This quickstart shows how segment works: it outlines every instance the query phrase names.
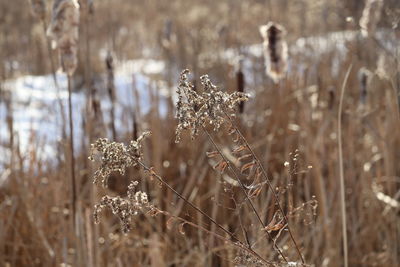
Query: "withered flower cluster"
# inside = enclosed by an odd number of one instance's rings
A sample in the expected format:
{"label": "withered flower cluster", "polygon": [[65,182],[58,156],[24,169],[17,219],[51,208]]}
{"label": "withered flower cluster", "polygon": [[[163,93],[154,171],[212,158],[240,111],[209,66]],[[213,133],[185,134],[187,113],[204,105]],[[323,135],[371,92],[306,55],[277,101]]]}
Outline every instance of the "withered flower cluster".
{"label": "withered flower cluster", "polygon": [[98,139],[95,143],[91,145],[91,153],[89,159],[93,161],[95,160],[95,151],[100,152],[101,156],[101,165],[98,170],[94,174],[94,183],[98,183],[100,177],[103,186],[107,187],[107,179],[110,174],[115,171],[124,174],[127,167],[134,166],[138,165],[143,156],[142,149],[142,141],[152,133],[148,132],[145,132],[136,140],[130,142],[128,146],[122,143],[112,142],[105,138]]}
{"label": "withered flower cluster", "polygon": [[135,189],[138,183],[137,181],[132,181],[128,187],[127,198],[123,198],[119,196],[111,197],[107,195],[102,197],[100,203],[95,205],[94,210],[94,220],[97,225],[100,221],[99,213],[104,209],[109,208],[112,212],[112,213],[118,217],[121,223],[121,226],[123,233],[127,233],[131,228],[131,221],[132,217],[144,213],[153,211],[155,208],[149,203],[147,193],[140,191],[136,191]]}
{"label": "withered flower cluster", "polygon": [[221,91],[218,87],[213,84],[207,74],[200,77],[202,88],[202,93],[197,93],[194,89],[194,85],[188,81],[189,70],[187,70],[182,71],[177,92],[178,93],[177,110],[178,125],[176,131],[176,142],[180,142],[180,135],[183,130],[190,130],[192,140],[198,133],[199,129],[207,124],[214,126],[214,130],[218,130],[226,119],[226,115],[234,116],[234,109],[236,105],[242,101],[248,101],[248,95],[241,92],[235,92],[231,94]]}
{"label": "withered flower cluster", "polygon": [[[107,187],[107,180],[110,174],[115,171],[116,171],[124,175],[126,168],[139,165],[143,157],[142,146],[142,141],[152,133],[148,132],[145,132],[136,140],[130,142],[127,146],[123,143],[111,142],[105,138],[101,138],[91,145],[91,152],[89,159],[93,161],[97,158],[95,154],[99,151],[101,165],[94,175],[94,183],[97,183],[101,177],[103,187]],[[156,213],[157,209],[149,203],[147,193],[140,191],[136,191],[137,181],[132,181],[128,187],[127,192],[127,197],[125,198],[119,196],[113,197],[106,195],[102,197],[99,203],[94,206],[94,219],[96,224],[100,222],[99,214],[102,210],[107,208],[111,210],[114,215],[118,217],[121,223],[122,232],[126,233],[130,231],[132,217],[141,214],[149,212]]]}

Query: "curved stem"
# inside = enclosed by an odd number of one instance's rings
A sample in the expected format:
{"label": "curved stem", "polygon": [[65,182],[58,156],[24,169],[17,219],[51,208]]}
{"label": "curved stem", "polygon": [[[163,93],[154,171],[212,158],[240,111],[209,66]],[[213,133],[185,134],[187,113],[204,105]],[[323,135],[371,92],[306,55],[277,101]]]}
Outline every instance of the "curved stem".
{"label": "curved stem", "polygon": [[[224,156],[222,152],[213,139],[210,134],[204,126],[203,128],[204,132],[206,133],[209,139],[215,148],[227,164],[228,167],[231,171],[234,174],[235,178],[239,184],[241,189],[245,196],[249,204],[253,211],[263,228],[264,229],[266,227],[255,207],[248,194],[246,191],[245,187],[236,172],[235,172],[227,158]],[[268,231],[266,231],[268,235],[268,236],[273,242],[275,248],[282,257],[286,263],[287,262],[288,262],[286,258],[282,252],[279,248],[271,235]]]}
{"label": "curved stem", "polygon": [[289,223],[286,215],[279,201],[279,198],[276,192],[273,188],[271,182],[266,173],[266,171],[261,162],[256,155],[249,144],[240,131],[235,125],[231,117],[224,110],[223,112],[228,119],[235,131],[239,136],[244,143],[248,150],[249,150],[261,171],[270,190],[273,195],[275,202],[278,207],[279,211],[281,212],[285,222],[287,224],[287,228],[292,241],[294,244],[298,253],[303,264],[305,264],[305,261],[303,255],[302,255],[295,239],[289,226]]}
{"label": "curved stem", "polygon": [[178,216],[173,215],[165,211],[157,211],[160,213],[164,215],[181,221],[186,224],[190,225],[218,238],[219,239],[224,241],[229,242],[233,245],[241,249],[247,250],[246,251],[270,266],[274,266],[274,263],[265,259],[252,249],[245,246],[241,243],[233,242],[229,239],[219,234],[213,232],[201,226]]}
{"label": "curved stem", "polygon": [[339,105],[338,116],[338,142],[339,158],[340,180],[340,200],[341,204],[342,224],[343,247],[344,259],[344,267],[348,267],[348,258],[347,235],[346,213],[345,204],[345,195],[344,174],[343,165],[342,142],[342,121],[341,116],[342,112],[343,100],[345,89],[349,76],[352,66],[351,64],[347,71],[342,87]]}
{"label": "curved stem", "polygon": [[157,178],[157,180],[163,184],[187,204],[210,220],[210,221],[218,227],[232,238],[235,242],[239,242],[242,243],[239,239],[235,237],[232,233],[227,230],[221,225],[203,211],[192,203],[179,193],[166,182],[162,177],[157,174],[150,168],[140,161],[138,161],[139,165],[140,165],[144,168],[143,169],[150,173],[151,175]]}

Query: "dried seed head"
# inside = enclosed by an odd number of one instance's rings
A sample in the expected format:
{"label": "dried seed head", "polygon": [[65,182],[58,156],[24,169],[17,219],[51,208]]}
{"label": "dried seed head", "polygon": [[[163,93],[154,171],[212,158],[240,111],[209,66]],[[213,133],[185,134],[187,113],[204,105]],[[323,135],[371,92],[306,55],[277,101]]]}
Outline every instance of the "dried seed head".
{"label": "dried seed head", "polygon": [[46,6],[44,0],[32,0],[30,1],[31,3],[32,11],[33,15],[41,20],[44,20],[46,15]]}
{"label": "dried seed head", "polygon": [[77,55],[79,17],[79,3],[75,0],[54,0],[52,19],[48,29],[47,33],[53,40],[53,48],[58,47],[59,49],[60,58],[62,70],[69,75],[73,74],[77,66]]}
{"label": "dried seed head", "polygon": [[146,193],[141,191],[134,191],[138,183],[137,181],[133,181],[128,187],[128,198],[123,198],[119,196],[116,197],[104,196],[99,203],[95,205],[93,214],[95,222],[97,225],[100,221],[99,213],[104,209],[107,208],[111,209],[112,213],[118,217],[121,223],[122,232],[127,233],[131,228],[131,223],[132,217],[137,215],[151,211],[155,209],[153,205],[149,204],[148,197]]}
{"label": "dried seed head", "polygon": [[381,16],[381,13],[383,5],[383,0],[366,0],[366,4],[361,18],[359,24],[361,28],[361,31],[362,35],[366,37],[375,33],[376,28]]}
{"label": "dried seed head", "polygon": [[89,158],[90,160],[94,161],[94,155],[96,151],[100,152],[101,156],[101,165],[99,169],[95,172],[94,177],[94,183],[96,183],[101,179],[103,186],[107,187],[107,180],[110,174],[115,171],[124,174],[126,169],[131,166],[135,166],[139,164],[139,161],[141,161],[143,156],[142,149],[142,141],[152,133],[148,132],[145,132],[135,141],[131,141],[128,146],[122,143],[112,142],[105,138],[98,139],[95,143],[91,145],[91,154]]}
{"label": "dried seed head", "polygon": [[176,142],[180,141],[180,135],[183,130],[189,130],[191,133],[191,137],[194,138],[198,133],[199,129],[207,124],[213,125],[216,131],[222,124],[226,120],[225,115],[227,114],[232,115],[234,112],[234,107],[242,101],[248,100],[248,96],[241,92],[235,92],[231,94],[220,91],[211,81],[207,74],[200,77],[202,88],[202,93],[197,93],[194,89],[193,84],[188,81],[189,70],[184,70],[181,74],[180,80],[177,92],[178,94],[178,100],[176,105],[177,109],[177,117],[179,121],[176,131]]}
{"label": "dried seed head", "polygon": [[260,26],[259,30],[261,35],[264,39],[263,45],[264,47],[264,57],[266,70],[266,74],[273,79],[274,82],[278,82],[282,78],[283,78],[287,71],[288,49],[287,44],[285,40],[286,31],[283,26],[273,22],[269,22],[268,24]]}

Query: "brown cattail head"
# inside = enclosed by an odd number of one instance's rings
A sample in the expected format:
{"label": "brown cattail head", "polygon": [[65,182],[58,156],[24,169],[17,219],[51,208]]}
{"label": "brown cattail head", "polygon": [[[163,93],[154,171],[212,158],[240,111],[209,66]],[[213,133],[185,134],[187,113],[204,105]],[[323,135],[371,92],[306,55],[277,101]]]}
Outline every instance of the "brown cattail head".
{"label": "brown cattail head", "polygon": [[360,85],[360,102],[363,106],[366,102],[368,90],[368,85],[372,76],[372,72],[367,69],[364,67],[360,69],[358,73],[358,77]]}
{"label": "brown cattail head", "polygon": [[383,5],[383,0],[366,0],[366,4],[361,18],[359,23],[361,28],[361,31],[362,35],[366,37],[375,33],[376,27],[380,19]]}
{"label": "brown cattail head", "polygon": [[283,26],[273,22],[269,22],[268,24],[260,26],[260,33],[264,39],[264,56],[266,68],[266,74],[273,79],[274,82],[278,82],[285,75],[287,71],[288,49],[287,44],[285,40],[286,31]]}
{"label": "brown cattail head", "polygon": [[79,33],[78,29],[79,23],[79,3],[75,0],[54,0],[52,19],[48,29],[48,34],[53,40],[53,48],[58,47],[60,56],[62,70],[69,75],[73,74],[77,66],[77,60],[78,38]]}
{"label": "brown cattail head", "polygon": [[45,19],[46,11],[46,6],[44,0],[33,0],[29,1],[31,2],[32,11],[33,15],[41,20],[43,20]]}

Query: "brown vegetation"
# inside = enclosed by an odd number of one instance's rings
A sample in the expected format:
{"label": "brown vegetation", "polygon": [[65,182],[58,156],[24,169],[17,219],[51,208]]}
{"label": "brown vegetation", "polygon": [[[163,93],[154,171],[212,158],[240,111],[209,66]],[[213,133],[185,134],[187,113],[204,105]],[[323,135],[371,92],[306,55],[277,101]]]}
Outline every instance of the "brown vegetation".
{"label": "brown vegetation", "polygon": [[[0,263],[6,266],[302,266],[367,266],[397,266],[400,261],[400,95],[399,30],[400,7],[397,0],[380,2],[382,15],[371,14],[371,2],[303,0],[299,1],[203,1],[185,0],[163,1],[97,1],[79,0],[80,14],[63,13],[55,6],[56,15],[51,16],[49,1],[15,1],[0,2],[0,59],[0,107],[4,103],[5,116],[0,116],[0,131],[0,145],[8,155],[0,155]],[[57,158],[42,161],[39,156],[40,144],[32,132],[29,152],[21,151],[13,110],[12,89],[3,87],[5,81],[24,75],[54,73],[58,65],[69,75],[69,95],[78,90],[85,92],[86,106],[81,115],[84,125],[74,124],[70,99],[69,126],[64,118],[60,130],[63,134]],[[151,112],[143,113],[137,97],[131,111],[118,118],[114,105],[118,105],[116,67],[124,60],[138,58],[158,59],[165,63],[165,71],[147,75],[151,82],[147,91],[141,92],[132,81],[132,95],[147,94]],[[271,47],[270,29],[276,34],[286,32],[283,46]],[[72,130],[82,127],[80,149],[74,152]],[[51,50],[44,29],[49,24],[59,50]],[[107,110],[100,105],[100,97],[110,98],[110,106]],[[59,1],[74,9],[78,1]],[[164,100],[167,104],[165,115],[160,113],[159,107]],[[328,34],[337,31],[342,43]],[[60,62],[55,65],[56,51],[61,53]],[[259,25],[268,24],[264,31],[260,37]],[[263,36],[267,60],[263,58],[262,48]],[[110,124],[105,123],[107,115],[113,119]],[[72,19],[69,24],[62,20],[66,16]],[[322,36],[316,38],[298,39],[306,36]],[[63,38],[56,29],[66,32]],[[167,96],[160,94],[167,87]],[[54,83],[59,87],[55,74]]]}

